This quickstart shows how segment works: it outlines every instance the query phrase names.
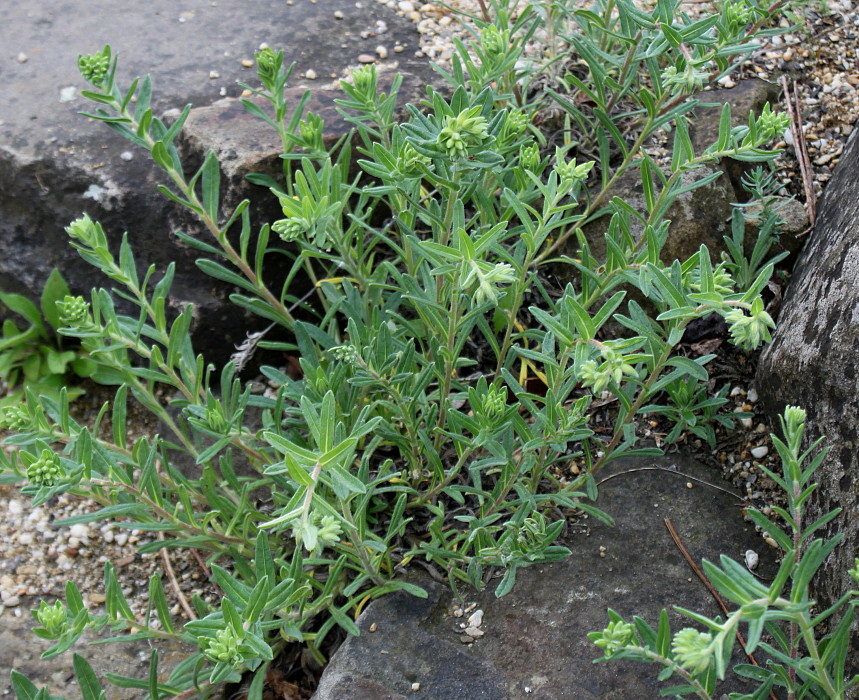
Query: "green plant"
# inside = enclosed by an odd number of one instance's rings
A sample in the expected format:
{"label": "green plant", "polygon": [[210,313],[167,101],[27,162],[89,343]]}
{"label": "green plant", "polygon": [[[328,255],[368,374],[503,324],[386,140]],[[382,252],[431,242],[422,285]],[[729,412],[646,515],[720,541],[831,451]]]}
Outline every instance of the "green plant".
{"label": "green plant", "polygon": [[[24,395],[24,385],[30,388],[37,394],[45,394],[55,398],[66,383],[67,374],[71,371],[82,377],[88,376],[90,365],[80,353],[73,349],[64,350],[55,331],[61,327],[64,305],[74,303],[74,298],[70,296],[68,287],[60,272],[55,268],[49,276],[42,291],[38,306],[22,295],[0,292],[0,301],[6,308],[22,317],[29,325],[23,330],[10,318],[3,322],[0,343],[0,377],[6,384],[6,390],[0,403],[1,407],[13,407],[21,401]],[[68,391],[72,398],[81,394],[83,390],[76,388]]]}
{"label": "green plant", "polygon": [[683,434],[690,434],[707,441],[711,448],[715,447],[716,434],[713,424],[717,423],[729,430],[734,428],[733,418],[742,417],[741,413],[719,414],[718,410],[728,402],[726,396],[730,387],[726,385],[711,397],[707,390],[707,386],[699,381],[685,377],[670,384],[665,391],[671,402],[665,405],[653,404],[641,407],[642,414],[663,415],[674,424],[665,438],[666,443],[672,444],[678,441]]}
{"label": "green plant", "polygon": [[[742,185],[750,196],[750,201],[745,203],[735,203],[732,221],[732,236],[724,238],[727,251],[722,254],[724,266],[734,279],[740,289],[745,289],[752,283],[763,266],[770,263],[776,264],[788,256],[786,251],[770,257],[770,251],[773,245],[778,243],[783,221],[778,213],[785,203],[776,201],[775,192],[780,188],[780,184],[773,174],[759,166],[742,177]],[[754,214],[758,229],[755,244],[750,255],[746,255],[745,249],[746,231],[746,220],[753,215],[745,213],[753,206],[757,209]]]}
{"label": "green plant", "polygon": [[[72,583],[67,589],[65,626],[58,607],[37,610],[43,630],[59,640],[49,655],[68,648],[86,627],[110,627],[124,638],[167,637],[187,641],[197,650],[162,682],[108,676],[110,682],[146,690],[152,698],[207,694],[218,683],[254,671],[259,694],[266,664],[287,642],[300,641],[316,654],[334,625],[355,633],[353,617],[368,600],[394,590],[424,591],[395,577],[396,569],[417,558],[445,574],[453,587],[486,585],[495,566],[506,569],[495,594],[511,590],[519,568],[566,556],[556,508],[574,508],[611,522],[594,504],[597,471],[621,455],[657,453],[637,446],[636,415],[685,377],[706,383],[708,356],[691,360],[673,352],[690,321],[714,312],[729,318],[735,340],[755,347],[772,321],[759,305],[771,264],[742,292],[713,264],[705,246],[686,261],[660,262],[668,205],[686,189],[678,185],[680,173],[728,155],[749,160],[769,160],[765,144],[784,128],[784,117],[768,112],[734,128],[726,105],[717,144],[695,155],[684,122],[688,94],[663,81],[667,37],[683,30],[699,43],[720,18],[687,29],[673,2],[664,2],[649,16],[624,3],[625,31],[640,25],[659,107],[644,116],[648,125],[673,123],[676,139],[670,173],[666,176],[640,148],[616,141],[625,167],[642,167],[649,207],[643,215],[619,199],[611,200],[606,260],[596,260],[583,240],[580,257],[561,259],[581,273],[581,285],[548,290],[541,273],[560,241],[579,236],[583,221],[597,214],[615,175],[608,175],[614,152],[606,137],[617,115],[598,117],[587,137],[605,146],[603,162],[577,161],[572,142],[544,154],[529,110],[519,105],[516,60],[453,70],[450,100],[432,89],[400,124],[393,119],[397,85],[380,95],[374,66],[355,71],[339,105],[356,129],[361,175],[351,175],[352,139],[325,151],[320,118],[301,113],[286,124],[282,90],[289,74],[280,51],[256,54],[261,87],[247,108],[279,131],[284,148],[283,179],[252,177],[279,198],[284,218],[254,230],[245,200],[230,210],[221,199],[219,161],[209,152],[197,172],[186,174],[175,143],[190,107],[170,127],[152,114],[149,77],[120,89],[110,48],[79,61],[98,120],[150,153],[168,181],[159,191],[200,218],[202,231],[175,235],[202,254],[199,268],[238,289],[231,301],[288,332],[289,341],[264,341],[264,330],[251,333],[236,358],[218,372],[195,353],[189,335],[191,309],[169,319],[167,301],[174,268],[156,280],[154,266],[140,273],[131,246],[123,239],[117,259],[101,226],[84,215],[66,229],[76,250],[117,285],[119,294],[140,308],[134,317],[117,313],[108,290],[94,289],[87,305],[74,304],[60,333],[77,338],[94,363],[96,380],[117,385],[116,398],[90,427],[71,418],[65,392],[56,399],[29,391],[9,443],[20,449],[2,456],[5,472],[22,479],[36,504],[64,491],[93,498],[103,508],[60,524],[108,519],[163,536],[140,551],[185,547],[202,550],[225,599],[217,609],[193,599],[195,619],[182,625],[172,619],[160,581],[153,576],[149,596],[159,624],[135,618],[108,565],[105,572],[106,614],[85,610]],[[273,397],[252,395],[236,371],[257,346],[298,354],[302,376],[297,379],[272,366],[260,370],[279,388]],[[159,417],[167,433],[126,442],[126,405],[131,396]],[[520,57],[527,23],[511,34],[500,11],[484,48],[495,56]],[[606,437],[588,427],[593,398],[612,399],[615,425]],[[288,273],[272,288],[262,274],[271,255],[293,261]],[[595,70],[590,90],[638,95],[631,82],[609,83]],[[170,460],[175,449],[190,454],[200,474],[186,476]],[[637,287],[656,311],[626,300],[621,285]],[[626,338],[604,338],[610,318],[628,330]],[[302,274],[310,279],[317,298],[293,290]],[[273,512],[249,496],[259,488],[271,494]],[[645,221],[643,237],[631,236],[630,215]],[[577,458],[586,469],[568,481],[564,470]],[[249,406],[262,409],[261,426],[248,423]],[[109,411],[113,430],[107,438],[98,429]],[[716,65],[736,48],[720,44]],[[587,194],[594,178],[602,182],[601,195]],[[239,475],[239,460],[251,466],[253,476]]]}
{"label": "green plant", "polygon": [[[754,522],[777,542],[783,553],[781,567],[768,587],[734,559],[721,555],[720,566],[704,559],[703,570],[720,594],[738,607],[725,619],[708,617],[679,607],[674,609],[704,627],[706,632],[687,627],[671,635],[667,612],[663,609],[657,631],[638,616],[630,624],[609,609],[610,625],[603,631],[589,633],[589,638],[604,651],[599,661],[624,658],[655,663],[663,667],[658,677],[663,681],[676,674],[684,684],[662,690],[661,694],[679,697],[691,695],[709,699],[715,696],[717,681],[724,679],[741,623],[747,626],[745,652],[750,654],[759,648],[767,657],[766,665],[738,664],[733,672],[760,683],[755,691],[748,694],[731,693],[730,697],[739,700],[764,700],[775,687],[786,689],[789,700],[801,697],[842,700],[849,689],[859,686],[859,674],[847,680],[845,670],[852,624],[859,601],[859,590],[851,590],[825,611],[816,611],[809,584],[824,561],[843,537],[843,533],[826,540],[811,536],[840,513],[839,507],[808,525],[803,520],[805,503],[817,487],[811,480],[828,450],[823,449],[813,456],[823,438],[801,451],[806,415],[801,408],[788,406],[780,420],[784,441],[773,435],[772,439],[782,461],[782,474],[760,467],[784,492],[787,507],[772,507],[783,522],[781,527],[755,508],[746,510]],[[817,628],[829,619],[832,631],[818,639]],[[859,587],[859,558],[850,574]]]}

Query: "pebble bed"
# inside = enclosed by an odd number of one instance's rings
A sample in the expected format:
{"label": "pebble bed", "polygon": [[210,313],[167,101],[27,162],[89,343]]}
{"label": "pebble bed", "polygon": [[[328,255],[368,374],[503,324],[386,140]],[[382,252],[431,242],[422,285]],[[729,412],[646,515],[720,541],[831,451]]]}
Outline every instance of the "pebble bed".
{"label": "pebble bed", "polygon": [[[28,609],[36,607],[41,597],[50,601],[61,595],[65,580],[73,576],[87,601],[96,607],[105,601],[102,584],[104,562],[114,562],[122,588],[136,614],[145,615],[145,593],[149,577],[154,573],[165,575],[161,554],[139,555],[135,549],[153,538],[147,533],[96,523],[57,527],[55,521],[97,509],[96,504],[64,496],[34,509],[16,487],[0,486],[0,510],[5,514],[0,529],[0,617],[29,615]],[[820,194],[837,162],[859,113],[859,19],[851,0],[831,0],[825,4],[807,4],[802,27],[785,36],[773,38],[755,54],[751,66],[721,81],[723,87],[730,87],[742,77],[754,76],[775,81],[783,73],[797,80],[816,193]],[[449,7],[403,0],[378,0],[415,23],[420,42],[418,53],[448,67],[453,51],[452,38],[468,34],[467,21],[453,11],[477,14],[479,5],[471,0],[457,0]],[[745,420],[734,444],[715,453],[730,480],[752,500],[759,501],[774,491],[760,468],[761,464],[777,470],[768,436],[770,429],[759,417]],[[201,564],[185,550],[169,550],[176,576],[186,596],[197,593],[210,600],[215,598]],[[378,32],[367,34],[369,51],[358,58],[359,63],[395,63],[398,54],[415,48],[384,44],[384,22],[379,22]],[[791,195],[803,193],[788,133],[782,145],[787,148],[780,160],[782,182]],[[460,610],[463,643],[468,643],[482,633],[472,611]],[[731,394],[738,408],[755,411],[755,390],[737,385]],[[536,35],[528,55],[538,59],[544,48],[545,36]],[[164,582],[175,616],[183,615],[165,576]],[[703,5],[690,2],[689,13],[699,12]],[[316,73],[309,69],[302,77],[316,80]]]}

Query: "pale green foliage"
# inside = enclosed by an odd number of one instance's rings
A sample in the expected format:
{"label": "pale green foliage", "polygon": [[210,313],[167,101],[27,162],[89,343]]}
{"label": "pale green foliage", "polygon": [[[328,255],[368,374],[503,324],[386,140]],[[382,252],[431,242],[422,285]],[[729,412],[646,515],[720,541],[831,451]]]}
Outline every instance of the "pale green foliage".
{"label": "pale green foliage", "polygon": [[[839,514],[840,508],[826,514],[809,525],[803,521],[804,505],[818,485],[810,481],[825,457],[826,449],[814,454],[823,438],[802,452],[806,413],[801,407],[787,406],[780,421],[785,441],[771,435],[782,462],[782,474],[760,467],[784,491],[787,507],[773,507],[789,534],[757,509],[746,509],[753,522],[776,541],[784,554],[779,570],[771,582],[757,578],[743,566],[723,554],[719,566],[704,559],[703,570],[723,598],[736,606],[726,619],[708,617],[675,606],[676,610],[710,630],[702,631],[685,627],[671,636],[667,613],[663,609],[657,632],[639,617],[634,618],[635,634],[619,635],[618,630],[632,629],[616,612],[609,610],[609,624],[603,631],[589,633],[589,638],[604,651],[599,661],[621,658],[657,663],[664,668],[658,676],[662,681],[676,674],[685,682],[664,692],[679,697],[692,695],[709,700],[720,696],[716,689],[717,681],[724,679],[741,623],[747,626],[745,650],[749,655],[759,649],[767,656],[766,665],[738,664],[733,671],[760,684],[751,694],[730,693],[732,700],[765,700],[776,687],[786,689],[790,698],[809,697],[830,700],[844,700],[849,689],[859,687],[859,674],[848,680],[844,674],[855,611],[859,604],[859,590],[851,590],[827,610],[819,611],[810,595],[810,581],[843,537],[841,533],[828,540],[812,539],[814,533]],[[830,632],[817,639],[819,626],[829,619]],[[859,585],[859,559],[855,570],[849,572]]]}
{"label": "pale green foliage", "polygon": [[[198,619],[181,625],[172,618],[160,579],[150,581],[150,602],[160,625],[135,618],[109,565],[105,569],[106,614],[89,612],[72,583],[66,588],[67,623],[43,610],[43,629],[60,635],[49,656],[68,649],[85,629],[109,626],[134,638],[179,638],[197,649],[162,682],[108,677],[161,698],[212,687],[254,671],[259,694],[267,662],[289,641],[303,642],[316,656],[333,625],[357,633],[352,614],[372,598],[400,589],[422,597],[425,591],[396,577],[397,568],[417,558],[446,575],[452,586],[486,586],[495,566],[505,569],[495,594],[510,591],[520,568],[567,557],[558,510],[577,509],[609,523],[612,518],[593,506],[598,470],[621,455],[657,453],[637,445],[635,415],[683,381],[708,382],[709,355],[691,360],[674,353],[688,323],[712,313],[761,319],[758,299],[773,270],[767,265],[741,290],[703,247],[687,260],[665,264],[659,259],[668,224],[663,217],[676,197],[713,179],[681,185],[681,173],[727,156],[753,161],[773,158],[765,146],[779,122],[771,113],[735,128],[726,105],[717,143],[695,154],[684,118],[698,104],[688,90],[716,79],[751,50],[760,26],[739,27],[723,13],[691,25],[673,0],[661,0],[649,15],[625,0],[598,5],[599,11],[562,10],[590,75],[564,79],[587,100],[552,93],[599,161],[584,159],[571,139],[549,154],[524,94],[537,71],[521,60],[525,44],[544,20],[531,5],[511,22],[509,5],[496,1],[472,44],[457,43],[449,100],[434,90],[398,124],[395,115],[399,77],[384,94],[373,65],[354,71],[337,105],[356,133],[325,150],[321,118],[304,112],[309,94],[288,109],[283,93],[290,74],[279,51],[257,53],[259,85],[244,107],[278,132],[283,150],[283,176],[248,175],[278,198],[285,218],[254,229],[247,200],[230,209],[221,197],[219,164],[213,153],[188,177],[175,144],[190,108],[169,126],[152,114],[150,77],[119,88],[115,62],[105,69],[109,48],[78,63],[93,89],[83,94],[99,106],[91,116],[150,153],[167,180],[160,192],[198,217],[206,233],[175,235],[200,253],[199,268],[238,290],[230,299],[261,318],[236,359],[216,373],[192,348],[190,308],[168,319],[172,265],[157,279],[154,266],[140,268],[125,238],[116,256],[101,225],[84,215],[66,229],[77,252],[105,274],[140,311],[131,317],[117,312],[110,292],[96,288],[88,298],[62,297],[63,334],[77,338],[94,363],[93,378],[118,387],[110,412],[112,436],[73,420],[65,393],[53,399],[30,392],[18,412],[2,416],[24,451],[3,461],[8,474],[22,478],[35,461],[51,468],[25,490],[40,504],[62,491],[89,496],[103,509],[64,522],[108,520],[166,535],[140,548],[191,547],[204,552],[224,599],[217,610],[193,599]],[[299,379],[271,366],[260,369],[277,388],[276,396],[254,396],[236,375],[256,346],[299,356]],[[126,442],[126,406],[130,396],[158,416],[166,433]],[[647,208],[639,213],[619,199],[605,202],[610,184],[631,168],[640,168]],[[676,135],[670,172],[664,173],[640,148],[655,129],[670,125]],[[589,428],[591,403],[608,392],[617,399],[616,424],[607,436]],[[610,216],[606,259],[595,259],[580,229],[598,213]],[[549,262],[573,267],[580,281],[551,295],[538,271]],[[684,73],[689,65],[707,77],[665,86],[660,77],[669,65]],[[170,462],[174,449],[190,454],[200,473],[189,478]],[[578,457],[587,467],[568,484],[554,473]],[[684,406],[687,425],[713,417],[700,402]],[[269,258],[293,261],[281,280],[264,274]],[[628,330],[627,337],[606,340],[604,326],[612,319]],[[625,301],[628,284],[639,290],[651,306]],[[632,113],[636,120],[629,143],[617,126]],[[749,345],[765,338],[756,324],[740,338]],[[616,648],[630,631],[620,625],[606,649]],[[577,255],[557,257],[567,241],[579,241]],[[248,424],[248,407],[261,409],[261,426]],[[263,488],[273,507],[263,507],[250,493]],[[262,338],[275,325],[289,341]],[[642,220],[644,234],[632,236],[631,216]],[[246,462],[255,476],[238,476],[237,461]],[[529,379],[543,382],[546,392],[529,392]],[[295,288],[302,275],[311,281],[311,293]],[[31,689],[16,675],[18,696]],[[361,176],[351,172],[356,147]]]}

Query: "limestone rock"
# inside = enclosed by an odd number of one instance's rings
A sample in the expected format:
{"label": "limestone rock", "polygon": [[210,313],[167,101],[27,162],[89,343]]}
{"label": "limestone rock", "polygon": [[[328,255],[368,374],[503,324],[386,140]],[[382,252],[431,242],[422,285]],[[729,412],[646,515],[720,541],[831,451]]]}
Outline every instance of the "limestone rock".
{"label": "limestone rock", "polygon": [[[750,526],[743,522],[739,500],[713,488],[686,489],[687,474],[709,481],[719,478],[707,467],[680,454],[645,463],[665,470],[620,474],[601,485],[599,505],[616,519],[616,527],[581,520],[563,543],[574,551],[566,561],[520,569],[514,591],[500,599],[493,595],[498,579],[491,580],[480,594],[464,587],[459,592],[484,613],[481,629],[485,634],[468,645],[461,642],[466,616],[451,614],[461,605],[446,588],[424,576],[419,582],[430,594],[426,601],[399,592],[372,602],[357,620],[362,635],[348,638],[325,670],[314,700],[411,697],[411,683],[420,683],[420,697],[426,700],[480,699],[515,700],[534,697],[543,700],[651,700],[659,695],[658,669],[654,665],[622,661],[593,665],[600,652],[586,637],[587,632],[606,628],[608,606],[628,619],[637,613],[654,625],[662,608],[677,604],[712,616],[720,613],[675,546],[663,522],[668,516],[694,558],[716,560],[722,552],[741,562],[748,549],[761,551],[757,572],[770,577],[775,565]],[[611,469],[622,473],[643,463],[620,459]],[[674,632],[690,624],[670,611]],[[742,690],[737,681],[719,685],[719,693]],[[371,688],[365,696],[353,689]],[[367,633],[375,622],[375,633]]]}
{"label": "limestone rock", "polygon": [[[854,586],[847,573],[859,551],[859,376],[856,363],[859,349],[859,165],[859,130],[855,130],[818,207],[818,220],[798,260],[786,293],[773,342],[762,355],[755,382],[763,405],[773,419],[786,404],[799,405],[807,411],[809,442],[824,434],[831,449],[815,478],[820,485],[809,501],[806,522],[811,523],[822,514],[840,506],[843,513],[820,532],[827,538],[842,532],[845,538],[827,560],[813,589],[822,610]],[[859,659],[859,653],[853,653],[854,663]]]}

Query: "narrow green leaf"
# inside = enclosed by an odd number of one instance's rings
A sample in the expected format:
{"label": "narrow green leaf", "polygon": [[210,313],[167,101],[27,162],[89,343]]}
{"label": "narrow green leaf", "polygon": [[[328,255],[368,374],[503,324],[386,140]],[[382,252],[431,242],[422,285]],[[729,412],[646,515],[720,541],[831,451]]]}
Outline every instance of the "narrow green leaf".
{"label": "narrow green leaf", "polygon": [[85,658],[75,653],[73,656],[73,665],[76,677],[82,694],[83,700],[104,700],[105,694],[92,668]]}
{"label": "narrow green leaf", "polygon": [[220,203],[219,197],[220,187],[220,179],[221,175],[218,159],[214,151],[209,150],[201,167],[202,173],[202,199],[203,207],[211,220],[217,222]]}

